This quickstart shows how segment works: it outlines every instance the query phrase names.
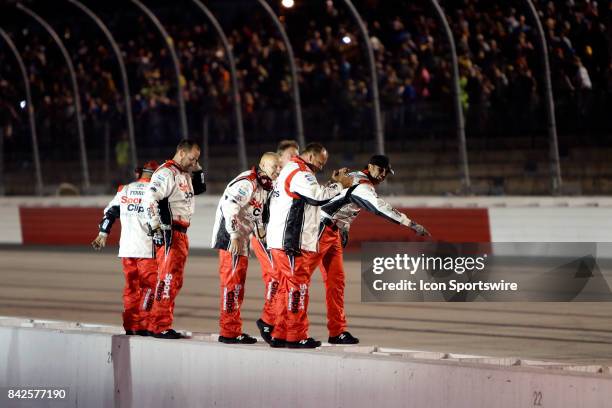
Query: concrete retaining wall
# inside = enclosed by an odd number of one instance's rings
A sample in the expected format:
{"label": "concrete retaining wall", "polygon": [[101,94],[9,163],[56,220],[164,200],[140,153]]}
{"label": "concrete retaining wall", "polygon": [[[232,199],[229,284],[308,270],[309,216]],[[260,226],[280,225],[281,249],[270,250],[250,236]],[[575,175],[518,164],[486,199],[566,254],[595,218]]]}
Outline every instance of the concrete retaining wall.
{"label": "concrete retaining wall", "polygon": [[[557,408],[608,407],[612,397],[612,378],[609,374],[570,372],[564,371],[561,366],[507,366],[502,359],[459,358],[442,360],[430,353],[397,353],[368,350],[364,347],[342,348],[326,347],[312,351],[275,350],[262,346],[230,346],[204,340],[187,340],[173,341],[89,332],[81,330],[58,330],[4,326],[0,331],[0,387],[69,387],[67,404],[53,406],[92,407],[255,407],[351,407],[480,408],[553,407]],[[10,406],[5,398],[0,396],[0,406]],[[486,360],[494,364],[478,364]]]}
{"label": "concrete retaining wall", "polygon": [[[113,364],[111,353],[113,337],[109,335],[92,333],[66,333],[44,329],[5,327],[0,327],[0,387],[19,388],[60,388],[67,389],[68,394],[67,399],[70,403],[66,405],[48,405],[52,406],[63,406],[101,408],[114,406],[114,385]],[[47,406],[30,404],[18,405],[17,400],[9,401],[6,395],[1,395],[0,406]]]}

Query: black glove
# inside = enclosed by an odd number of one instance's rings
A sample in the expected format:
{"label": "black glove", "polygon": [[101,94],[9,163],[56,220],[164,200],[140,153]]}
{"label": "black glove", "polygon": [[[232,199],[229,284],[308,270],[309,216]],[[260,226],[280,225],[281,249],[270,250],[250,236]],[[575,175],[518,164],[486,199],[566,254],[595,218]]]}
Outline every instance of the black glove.
{"label": "black glove", "polygon": [[206,190],[206,185],[203,171],[201,170],[197,170],[192,173],[192,183],[194,190],[194,194],[197,195],[204,193]]}
{"label": "black glove", "polygon": [[262,212],[262,221],[264,225],[268,224],[270,217],[270,201],[268,198],[264,204]]}
{"label": "black glove", "polygon": [[344,249],[347,245],[349,240],[349,235],[348,230],[340,230],[341,244]]}
{"label": "black glove", "polygon": [[154,231],[149,224],[148,226],[147,224],[149,231],[148,236],[152,237],[152,242],[153,240],[154,245],[159,247],[164,245],[165,241],[164,239],[164,235],[162,229],[158,227]]}
{"label": "black glove", "polygon": [[411,221],[409,227],[410,228],[419,236],[428,236],[432,235],[427,231],[427,229],[421,225],[416,223],[413,221]]}

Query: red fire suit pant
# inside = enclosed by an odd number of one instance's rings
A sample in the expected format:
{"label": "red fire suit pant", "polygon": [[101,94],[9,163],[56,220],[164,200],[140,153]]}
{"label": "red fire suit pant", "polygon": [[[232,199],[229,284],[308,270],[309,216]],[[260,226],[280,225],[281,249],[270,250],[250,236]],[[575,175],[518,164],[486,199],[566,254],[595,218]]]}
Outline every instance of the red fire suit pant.
{"label": "red fire suit pant", "polygon": [[188,238],[186,233],[172,230],[172,241],[170,246],[162,246],[157,249],[156,257],[158,265],[157,285],[155,295],[155,300],[150,315],[149,331],[157,333],[170,329],[172,327],[174,306],[176,297],[181,288],[183,283],[184,269],[187,258],[189,245]]}
{"label": "red fire suit pant", "polygon": [[125,277],[125,285],[123,293],[124,310],[123,313],[123,326],[125,330],[148,330],[149,320],[149,313],[153,304],[154,294],[157,278],[157,266],[156,259],[152,258],[130,258],[124,257],[122,260],[123,270]]}
{"label": "red fire suit pant", "polygon": [[307,313],[309,297],[309,288],[312,274],[316,266],[317,256],[316,252],[303,251],[298,255],[289,255],[284,250],[272,249],[273,262],[276,273],[281,277],[279,288],[275,302],[275,309],[277,316],[272,336],[279,339],[285,339],[292,342],[298,341],[308,338],[308,329],[309,323]]}
{"label": "red fire suit pant", "polygon": [[347,323],[344,308],[345,273],[343,265],[343,250],[339,231],[326,225],[319,239],[318,265],[320,269],[325,286],[326,295],[327,317],[327,325],[330,337],[338,336],[347,329]]}
{"label": "red fire suit pant", "polygon": [[261,319],[267,324],[274,325],[276,318],[276,313],[274,309],[275,305],[275,300],[280,282],[280,276],[278,276],[273,266],[273,259],[270,251],[266,249],[265,244],[254,235],[251,238],[251,247],[260,263],[262,271],[262,278],[265,290],[264,297],[264,304],[261,316]]}
{"label": "red fire suit pant", "polygon": [[240,311],[244,296],[244,291],[246,276],[248,265],[248,256],[234,255],[225,250],[219,250],[220,299],[220,316],[219,323],[221,336],[233,338],[242,334],[242,321]]}

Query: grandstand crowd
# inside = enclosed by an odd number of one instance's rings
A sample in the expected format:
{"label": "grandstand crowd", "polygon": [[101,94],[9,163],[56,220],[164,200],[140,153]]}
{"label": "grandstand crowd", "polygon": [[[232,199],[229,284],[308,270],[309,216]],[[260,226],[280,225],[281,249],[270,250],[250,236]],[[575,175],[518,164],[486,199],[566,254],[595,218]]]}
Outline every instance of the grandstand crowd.
{"label": "grandstand crowd", "polygon": [[[542,67],[535,28],[523,1],[441,0],[456,41],[460,72],[461,100],[470,134],[514,134],[544,129]],[[452,129],[452,84],[448,42],[429,2],[369,1],[355,1],[367,24],[375,57],[387,138],[402,138],[408,128],[427,132],[446,122],[446,130]],[[319,2],[298,2],[293,9],[278,9],[294,48],[307,132],[341,140],[359,135],[371,137],[371,88],[362,39],[343,2],[330,0]],[[612,102],[611,2],[583,0],[553,1],[535,1],[547,37],[557,112],[565,130],[610,128],[604,108]],[[251,4],[222,17],[225,8],[212,0],[209,7],[218,13],[237,62],[242,109],[248,141],[275,137],[293,132],[291,80],[285,47],[268,17]],[[213,143],[234,142],[230,73],[225,52],[211,25],[193,8],[188,1],[175,8],[150,0],[149,4],[168,29],[179,55],[190,130],[200,134],[206,117]],[[151,23],[134,8],[125,16],[100,13],[120,43],[127,64],[138,142],[144,145],[173,144],[179,139],[175,79],[170,55]],[[113,138],[121,139],[125,129],[123,97],[115,57],[103,36],[77,9],[66,8],[73,14],[42,12],[62,36],[76,66],[87,130],[100,136],[105,123],[112,123]],[[66,124],[74,118],[73,96],[64,62],[50,38],[34,21],[22,18],[2,24],[16,41],[27,65],[42,146],[68,141]],[[27,126],[27,117],[21,112],[22,84],[13,57],[4,45],[0,49],[0,118],[6,145],[10,145]],[[35,10],[41,2],[31,4]]]}

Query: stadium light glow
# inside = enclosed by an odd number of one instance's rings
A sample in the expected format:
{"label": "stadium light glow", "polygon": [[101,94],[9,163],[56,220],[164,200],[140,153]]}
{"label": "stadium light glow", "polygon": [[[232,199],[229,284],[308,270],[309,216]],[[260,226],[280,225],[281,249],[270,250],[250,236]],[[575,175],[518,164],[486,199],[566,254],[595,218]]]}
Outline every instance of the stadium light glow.
{"label": "stadium light glow", "polygon": [[21,100],[19,105],[21,109],[25,109],[26,105],[26,101],[25,100]]}
{"label": "stadium light glow", "polygon": [[351,39],[350,37],[345,35],[345,36],[342,37],[342,42],[347,45],[351,43]]}
{"label": "stadium light glow", "polygon": [[294,0],[282,0],[281,3],[285,8],[289,8],[293,7],[295,3]]}

